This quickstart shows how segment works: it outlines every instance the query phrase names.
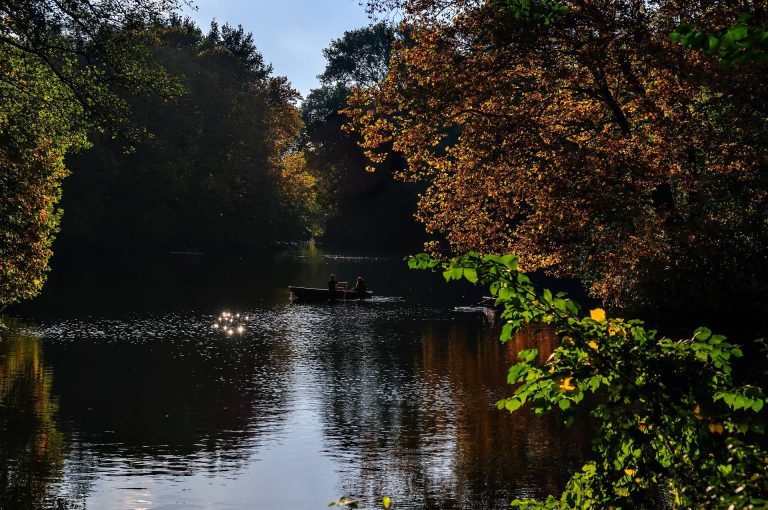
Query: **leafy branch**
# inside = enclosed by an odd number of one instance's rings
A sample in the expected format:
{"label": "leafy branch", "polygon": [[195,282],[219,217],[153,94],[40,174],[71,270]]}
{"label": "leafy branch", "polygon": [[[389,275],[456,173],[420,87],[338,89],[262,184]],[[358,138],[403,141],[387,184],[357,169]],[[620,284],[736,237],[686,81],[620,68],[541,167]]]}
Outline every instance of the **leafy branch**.
{"label": "leafy branch", "polygon": [[488,286],[504,322],[500,338],[504,343],[527,324],[540,323],[552,325],[562,342],[543,363],[536,348],[519,351],[519,362],[509,369],[508,382],[516,387],[513,395],[498,402],[499,408],[514,412],[527,405],[538,415],[557,411],[568,426],[574,421],[576,408],[592,393],[590,414],[597,422],[593,449],[596,457],[573,475],[560,499],[550,496],[546,501],[516,500],[513,504],[521,508],[652,508],[670,505],[675,508],[757,508],[768,504],[767,455],[759,443],[763,430],[759,415],[767,400],[762,388],[734,383],[731,360],[743,356],[740,348],[706,328],[698,328],[689,339],[674,340],[658,335],[641,321],[610,317],[599,307],[585,315],[578,304],[563,294],[537,289],[526,275],[519,271],[517,257],[469,253],[444,262],[423,253],[408,259],[410,268],[440,270],[447,281],[463,279]]}
{"label": "leafy branch", "polygon": [[760,65],[768,65],[768,27],[764,24],[760,24],[754,16],[748,13],[742,13],[738,16],[739,22],[723,31],[709,32],[698,30],[694,23],[681,23],[670,36],[673,41],[678,41],[683,47],[694,50],[701,50],[711,56],[718,56],[720,68],[726,69],[740,63],[754,63]]}

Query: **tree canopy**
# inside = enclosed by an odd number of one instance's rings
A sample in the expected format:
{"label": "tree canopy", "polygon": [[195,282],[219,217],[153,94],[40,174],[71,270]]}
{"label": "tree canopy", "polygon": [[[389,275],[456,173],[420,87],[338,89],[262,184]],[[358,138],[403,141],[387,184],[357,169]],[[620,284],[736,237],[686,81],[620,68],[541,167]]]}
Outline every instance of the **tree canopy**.
{"label": "tree canopy", "polygon": [[206,35],[190,21],[177,18],[151,29],[149,41],[154,58],[180,79],[188,93],[170,104],[160,98],[131,100],[136,121],[146,127],[153,137],[127,155],[120,144],[104,137],[95,140],[93,149],[68,160],[74,174],[65,184],[63,205],[67,213],[63,222],[62,241],[104,247],[187,249],[193,247],[212,251],[248,247],[262,248],[274,242],[307,238],[314,225],[315,179],[306,172],[302,158],[293,147],[303,126],[296,103],[298,94],[283,77],[272,76],[272,70],[255,46],[252,36],[241,28],[214,24]]}
{"label": "tree canopy", "polygon": [[327,61],[326,69],[319,77],[322,86],[312,90],[302,105],[302,114],[307,128],[302,145],[308,169],[317,178],[319,202],[326,212],[324,240],[337,244],[386,248],[413,247],[422,239],[422,230],[413,218],[417,191],[414,186],[392,181],[391,176],[402,163],[402,159],[392,153],[377,172],[366,172],[367,160],[359,144],[359,137],[345,129],[350,119],[342,112],[353,88],[373,86],[387,75],[392,43],[403,36],[390,24],[382,22],[370,26],[346,32],[341,38],[333,41],[323,52]]}
{"label": "tree canopy", "polygon": [[[145,43],[147,26],[168,20],[184,2],[180,0],[102,0],[95,2],[88,0],[72,0],[65,2],[54,0],[10,0],[0,4],[0,43],[6,48],[14,48],[26,55],[30,62],[48,69],[82,107],[82,121],[100,128],[121,129],[121,134],[136,136],[139,127],[126,125],[130,119],[129,106],[121,92],[157,94],[169,99],[183,92],[178,82],[153,60]],[[23,89],[24,85],[9,75],[7,81]]]}
{"label": "tree canopy", "polygon": [[123,93],[156,94],[169,99],[182,92],[178,82],[153,61],[146,47],[140,44],[147,23],[167,18],[179,4],[174,0],[143,1],[139,0],[91,2],[87,0],[60,2],[52,0],[11,1],[0,3],[0,306],[36,295],[44,282],[53,239],[58,229],[60,212],[57,208],[62,180],[68,173],[62,161],[67,152],[85,147],[87,129],[110,130],[128,140],[137,140],[141,130],[130,123],[129,107]]}
{"label": "tree canopy", "polygon": [[408,160],[399,178],[425,182],[430,187],[419,202],[418,216],[430,232],[443,236],[454,251],[516,252],[526,270],[545,269],[555,274],[580,277],[596,295],[616,304],[664,305],[676,300],[707,301],[696,297],[737,287],[748,293],[766,281],[765,260],[768,250],[766,167],[768,163],[768,92],[762,69],[743,65],[725,69],[706,54],[684,48],[671,37],[682,20],[693,20],[712,31],[726,31],[745,8],[742,2],[694,3],[673,0],[654,3],[606,0],[599,2],[407,0],[371,2],[371,8],[400,8],[410,41],[396,43],[387,77],[375,86],[357,88],[347,112],[354,120],[370,157],[380,163],[391,146]]}

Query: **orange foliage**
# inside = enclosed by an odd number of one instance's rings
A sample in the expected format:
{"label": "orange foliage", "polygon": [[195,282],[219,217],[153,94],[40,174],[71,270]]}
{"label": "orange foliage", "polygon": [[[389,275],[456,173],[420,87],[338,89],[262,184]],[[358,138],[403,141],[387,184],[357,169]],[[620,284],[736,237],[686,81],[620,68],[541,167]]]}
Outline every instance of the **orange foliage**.
{"label": "orange foliage", "polygon": [[732,24],[742,6],[740,2],[694,3],[674,0],[661,2],[567,1],[567,12],[551,24],[515,18],[506,1],[436,0],[404,0],[396,3],[404,12],[403,28],[411,39],[395,47],[388,77],[376,86],[355,91],[347,111],[373,163],[382,162],[388,142],[406,157],[409,166],[398,177],[430,183],[416,213],[429,232],[443,236],[452,250],[518,254],[525,270],[547,269],[554,274],[580,277],[596,295],[616,303],[642,303],[676,279],[690,283],[692,273],[711,283],[715,263],[719,272],[738,271],[748,282],[756,279],[768,249],[767,210],[768,87],[760,69],[746,68],[723,71],[704,55],[681,48],[668,37],[680,21],[693,19],[715,29]]}

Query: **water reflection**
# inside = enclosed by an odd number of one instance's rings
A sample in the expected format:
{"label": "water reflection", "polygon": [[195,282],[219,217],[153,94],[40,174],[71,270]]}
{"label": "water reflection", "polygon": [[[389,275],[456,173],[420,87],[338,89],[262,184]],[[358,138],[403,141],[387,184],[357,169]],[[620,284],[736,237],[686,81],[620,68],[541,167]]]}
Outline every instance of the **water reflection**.
{"label": "water reflection", "polygon": [[[419,288],[399,260],[326,257],[320,252],[274,258],[270,276],[258,287],[247,277],[238,284],[224,273],[218,279],[205,268],[209,299],[183,310],[172,293],[168,305],[148,311],[144,305],[103,313],[73,308],[63,275],[41,304],[24,309],[36,322],[14,323],[0,346],[1,434],[3,474],[0,502],[28,495],[26,508],[44,508],[55,504],[72,508],[319,508],[343,494],[354,495],[373,507],[382,494],[393,495],[399,509],[506,508],[513,498],[557,493],[584,456],[588,441],[584,428],[563,429],[555,419],[498,411],[494,403],[510,393],[505,374],[520,349],[538,344],[545,358],[555,339],[547,329],[530,329],[503,346],[498,340],[498,328],[474,310],[455,311],[456,295],[440,295],[451,306],[443,306],[426,292],[421,299],[390,299],[407,288]],[[331,273],[376,275],[385,297],[362,303],[290,305],[284,284]],[[239,298],[222,299],[224,280],[232,296],[256,295],[250,304]],[[55,303],[67,303],[62,314],[56,313]],[[160,271],[150,268],[145,273],[155,279]],[[142,288],[149,283],[132,282],[132,288]]]}
{"label": "water reflection", "polygon": [[52,485],[56,483],[62,473],[66,451],[64,438],[57,426],[58,403],[52,392],[52,374],[43,361],[41,343],[38,337],[18,333],[16,325],[12,322],[9,330],[0,329],[0,508],[39,508],[50,498]]}
{"label": "water reflection", "polygon": [[[566,431],[554,417],[537,417],[530,413],[511,414],[497,410],[496,402],[510,392],[505,382],[506,371],[520,349],[538,345],[545,359],[556,338],[549,329],[531,329],[517,336],[507,346],[498,343],[498,330],[486,327],[480,317],[453,317],[449,320],[423,321],[424,310],[412,314],[402,311],[368,321],[365,309],[356,314],[356,323],[366,326],[355,331],[335,330],[332,342],[308,347],[319,364],[312,372],[313,384],[319,387],[328,453],[341,465],[341,494],[352,494],[366,499],[371,507],[382,494],[398,495],[404,508],[505,508],[514,497],[529,496],[540,497],[561,491],[571,469],[577,469],[585,456],[589,432],[580,426]],[[411,331],[412,337],[397,335],[401,327]],[[332,317],[323,327],[333,330]]]}
{"label": "water reflection", "polygon": [[[245,332],[235,337],[224,337],[208,329],[209,320],[193,317],[176,318],[198,333],[188,336],[149,336],[142,338],[123,337],[120,341],[104,342],[99,339],[83,338],[67,343],[52,342],[47,346],[49,355],[55,359],[56,386],[61,396],[63,422],[91,452],[97,453],[106,468],[128,467],[137,474],[190,474],[195,470],[222,471],[238,469],[247,457],[249,449],[257,447],[260,431],[274,428],[285,408],[287,352],[277,343],[263,342],[263,337]],[[124,329],[137,330],[139,326],[133,325]]]}

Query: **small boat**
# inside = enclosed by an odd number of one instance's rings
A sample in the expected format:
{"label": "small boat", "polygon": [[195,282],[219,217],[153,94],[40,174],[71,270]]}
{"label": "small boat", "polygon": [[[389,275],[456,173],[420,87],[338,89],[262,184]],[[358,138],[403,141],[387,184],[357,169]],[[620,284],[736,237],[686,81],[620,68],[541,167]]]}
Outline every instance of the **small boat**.
{"label": "small boat", "polygon": [[196,248],[192,248],[184,251],[174,251],[168,252],[173,255],[195,256],[201,256],[204,254]]}
{"label": "small boat", "polygon": [[347,290],[341,289],[335,291],[332,297],[328,288],[309,288],[305,287],[289,286],[289,289],[296,300],[305,301],[348,300],[359,300],[368,298],[374,295],[372,291],[361,292],[353,290]]}
{"label": "small boat", "polygon": [[502,309],[496,306],[495,302],[496,298],[492,296],[483,296],[482,300],[475,305],[477,306],[490,309]]}

